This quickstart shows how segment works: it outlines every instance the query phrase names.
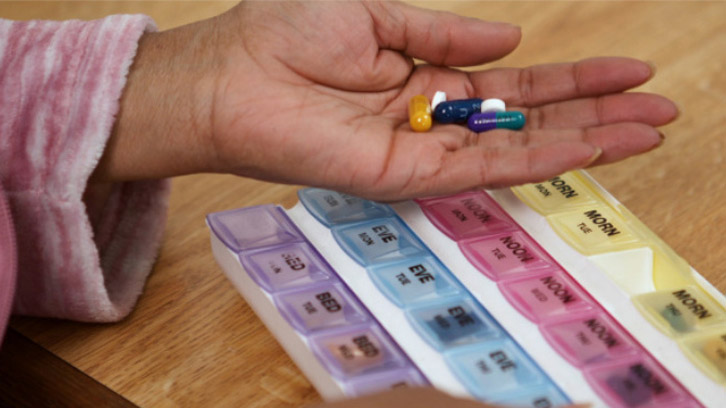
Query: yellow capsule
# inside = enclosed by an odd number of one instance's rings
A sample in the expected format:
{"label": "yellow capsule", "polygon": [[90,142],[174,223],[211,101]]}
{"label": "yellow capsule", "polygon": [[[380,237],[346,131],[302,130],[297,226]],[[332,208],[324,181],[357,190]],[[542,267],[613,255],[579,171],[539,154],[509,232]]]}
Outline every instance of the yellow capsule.
{"label": "yellow capsule", "polygon": [[412,97],[409,103],[409,120],[412,130],[419,132],[424,132],[429,130],[432,125],[432,119],[430,103],[427,97],[423,95],[417,95]]}

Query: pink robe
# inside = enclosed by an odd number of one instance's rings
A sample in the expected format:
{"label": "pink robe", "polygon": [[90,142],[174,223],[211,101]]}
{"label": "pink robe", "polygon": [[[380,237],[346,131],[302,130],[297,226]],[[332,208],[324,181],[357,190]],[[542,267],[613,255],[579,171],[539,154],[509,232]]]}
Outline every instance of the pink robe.
{"label": "pink robe", "polygon": [[119,108],[119,102],[141,35],[156,28],[148,17],[137,15],[117,15],[94,21],[38,21],[16,22],[0,20],[0,337],[4,333],[9,313],[98,322],[119,321],[131,311],[143,289],[161,244],[170,185],[167,180],[134,181],[113,184],[107,200],[100,186],[89,185],[88,181],[103,152]]}

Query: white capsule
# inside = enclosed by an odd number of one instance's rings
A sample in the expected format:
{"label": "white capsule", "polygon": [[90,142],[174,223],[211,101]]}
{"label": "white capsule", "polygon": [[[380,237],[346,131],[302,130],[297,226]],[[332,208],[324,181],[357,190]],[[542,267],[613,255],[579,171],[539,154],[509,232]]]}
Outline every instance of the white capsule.
{"label": "white capsule", "polygon": [[500,99],[487,99],[482,102],[481,107],[481,113],[488,112],[506,112],[506,106],[504,101]]}
{"label": "white capsule", "polygon": [[447,96],[446,92],[442,91],[436,91],[432,99],[431,106],[432,113],[434,111],[436,107],[439,103],[447,101]]}

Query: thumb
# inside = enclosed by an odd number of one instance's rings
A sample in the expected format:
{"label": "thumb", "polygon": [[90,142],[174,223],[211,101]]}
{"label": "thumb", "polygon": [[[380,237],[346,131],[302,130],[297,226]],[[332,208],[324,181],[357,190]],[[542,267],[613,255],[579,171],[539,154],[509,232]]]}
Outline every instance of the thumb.
{"label": "thumb", "polygon": [[521,31],[519,27],[507,23],[487,22],[477,19],[458,16],[452,13],[422,9],[399,2],[365,2],[373,20],[380,47],[402,52],[410,57],[417,58],[435,65],[460,66],[478,65],[498,59],[513,51],[517,46],[521,38]]}

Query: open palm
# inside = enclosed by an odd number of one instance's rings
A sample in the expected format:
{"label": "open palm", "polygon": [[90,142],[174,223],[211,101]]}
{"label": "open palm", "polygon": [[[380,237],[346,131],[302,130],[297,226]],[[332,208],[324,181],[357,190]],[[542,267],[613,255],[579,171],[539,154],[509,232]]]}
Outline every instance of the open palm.
{"label": "open palm", "polygon": [[[507,24],[491,23],[416,8],[393,2],[245,2],[218,19],[222,62],[212,101],[210,135],[217,161],[214,169],[275,181],[327,187],[370,198],[389,200],[538,181],[575,168],[610,162],[652,149],[663,140],[655,127],[673,121],[678,111],[670,101],[657,95],[621,92],[647,81],[652,73],[649,64],[627,58],[598,58],[572,63],[466,72],[448,67],[480,64],[503,57],[519,44],[520,30]],[[413,94],[430,95],[442,89],[453,99],[473,97],[505,99],[509,108],[523,111],[529,121],[523,131],[498,130],[477,134],[459,125],[435,125],[429,133],[415,133],[408,128],[407,103]],[[413,58],[429,63],[417,65]]]}

